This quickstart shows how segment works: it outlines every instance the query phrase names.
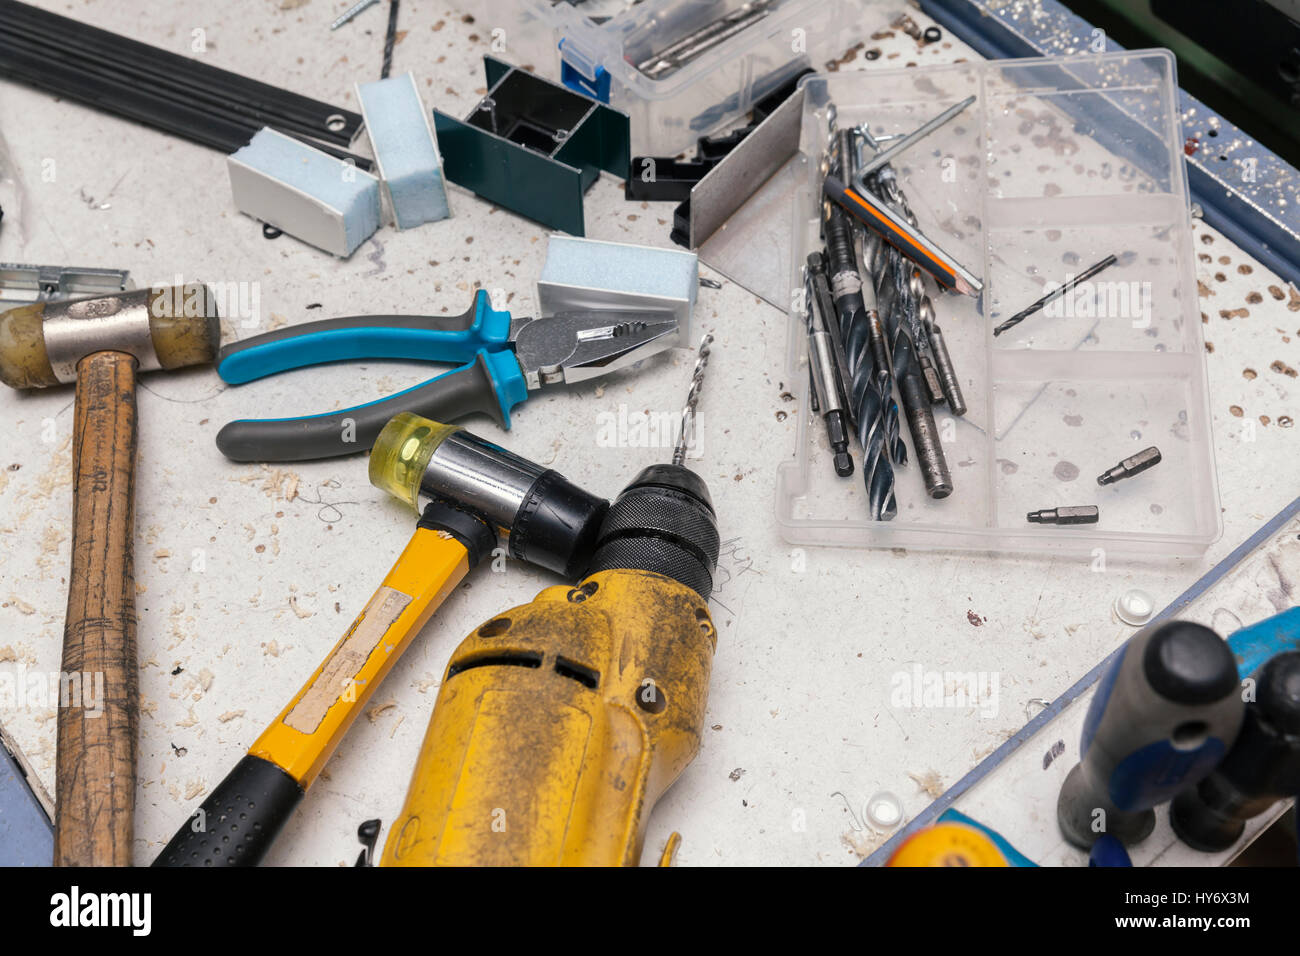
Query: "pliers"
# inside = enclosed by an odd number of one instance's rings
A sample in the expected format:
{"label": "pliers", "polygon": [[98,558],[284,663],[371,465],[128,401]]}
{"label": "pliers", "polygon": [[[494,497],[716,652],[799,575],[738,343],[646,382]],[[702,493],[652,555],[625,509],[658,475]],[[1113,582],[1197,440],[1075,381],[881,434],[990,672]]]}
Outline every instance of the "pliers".
{"label": "pliers", "polygon": [[581,382],[631,365],[678,343],[676,319],[661,312],[588,310],[564,312],[539,318],[512,318],[509,312],[492,309],[486,291],[478,290],[471,308],[459,316],[359,316],[311,322],[268,332],[224,347],[218,355],[217,372],[228,384],[240,384],[297,367],[377,357],[460,363],[460,367],[383,399],[337,411],[303,417],[231,421],[220,430],[215,441],[223,454],[235,461],[296,461],[341,456],[369,449],[383,426],[398,413],[407,410],[444,423],[478,411],[491,416],[504,428],[510,428],[510,410],[533,390],[552,384]]}

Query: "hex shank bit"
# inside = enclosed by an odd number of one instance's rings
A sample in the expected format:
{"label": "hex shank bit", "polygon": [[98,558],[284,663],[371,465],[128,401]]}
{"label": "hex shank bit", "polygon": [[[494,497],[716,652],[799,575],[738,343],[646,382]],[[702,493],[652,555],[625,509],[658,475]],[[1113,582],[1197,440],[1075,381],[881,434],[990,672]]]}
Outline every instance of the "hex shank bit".
{"label": "hex shank bit", "polygon": [[1162,459],[1161,453],[1157,447],[1151,446],[1123,460],[1118,464],[1097,477],[1098,485],[1104,486],[1138,474],[1158,464]]}

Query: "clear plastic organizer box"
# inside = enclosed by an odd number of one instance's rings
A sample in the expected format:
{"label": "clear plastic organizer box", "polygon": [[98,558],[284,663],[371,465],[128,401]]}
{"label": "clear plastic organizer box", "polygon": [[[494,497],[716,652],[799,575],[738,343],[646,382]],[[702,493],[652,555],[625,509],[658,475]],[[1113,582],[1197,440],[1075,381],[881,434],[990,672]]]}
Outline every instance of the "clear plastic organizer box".
{"label": "clear plastic organizer box", "polygon": [[[1094,56],[966,63],[937,68],[821,74],[805,78],[801,152],[803,182],[794,198],[794,290],[807,254],[819,248],[820,164],[828,137],[828,108],[832,103],[839,128],[865,122],[880,134],[907,132],[969,95],[978,98],[965,112],[902,154],[893,165],[922,231],[984,282],[980,300],[928,287],[968,404],[965,417],[953,417],[944,404],[934,408],[955,490],[946,500],[927,498],[914,453],[896,473],[897,517],[885,523],[869,519],[859,448],[853,445],[858,467],[850,479],[834,475],[823,422],[808,410],[799,416],[794,454],[778,468],[777,516],[784,535],[792,543],[884,547],[1195,555],[1203,552],[1221,533],[1189,208],[1177,107],[1174,59],[1167,51],[1137,51]],[[1118,263],[999,337],[994,326],[1111,253]],[[789,381],[801,387],[801,409],[810,409],[804,316],[792,311],[787,348]],[[1153,444],[1164,458],[1151,470],[1102,488],[1095,478],[1122,459]],[[1027,512],[1066,505],[1098,505],[1098,524],[1067,526],[1029,524]],[[912,451],[905,416],[901,430]]]}
{"label": "clear plastic organizer box", "polygon": [[[552,0],[491,0],[475,5],[474,12],[489,29],[501,29],[494,53],[629,113],[634,154],[672,155],[694,146],[697,138],[737,124],[753,105],[804,68],[817,68],[843,52],[869,4],[859,0],[644,0],[631,6],[624,0],[585,0],[579,4]],[[755,16],[722,42],[711,45],[670,73],[654,77],[637,67],[671,45],[744,8]]]}

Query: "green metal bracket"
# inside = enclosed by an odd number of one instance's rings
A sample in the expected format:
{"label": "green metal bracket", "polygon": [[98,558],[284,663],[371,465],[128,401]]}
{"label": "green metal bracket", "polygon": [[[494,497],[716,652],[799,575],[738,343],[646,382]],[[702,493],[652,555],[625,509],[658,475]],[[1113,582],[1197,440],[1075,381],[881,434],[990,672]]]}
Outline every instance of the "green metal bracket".
{"label": "green metal bracket", "polygon": [[434,110],[434,121],[446,177],[485,199],[549,227],[578,236],[585,235],[583,195],[603,170],[626,179],[630,162],[629,119],[625,113],[489,56],[483,58],[489,90],[464,121]]}

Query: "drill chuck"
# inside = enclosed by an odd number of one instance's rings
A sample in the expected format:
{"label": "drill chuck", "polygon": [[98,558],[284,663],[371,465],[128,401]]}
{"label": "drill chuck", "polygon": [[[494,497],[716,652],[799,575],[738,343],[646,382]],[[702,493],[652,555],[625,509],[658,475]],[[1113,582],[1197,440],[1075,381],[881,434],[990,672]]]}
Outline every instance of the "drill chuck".
{"label": "drill chuck", "polygon": [[609,503],[583,490],[557,473],[512,453],[457,426],[444,425],[405,411],[392,419],[381,432],[372,451],[369,470],[372,483],[420,511],[436,499],[476,513],[507,535],[511,556],[553,571],[571,580],[582,575],[595,543],[596,534]]}
{"label": "drill chuck", "polygon": [[588,574],[615,569],[636,569],[662,574],[684,584],[706,600],[711,595],[720,545],[716,517],[707,486],[697,474],[682,466],[658,463],[645,469],[615,498],[600,528]]}

